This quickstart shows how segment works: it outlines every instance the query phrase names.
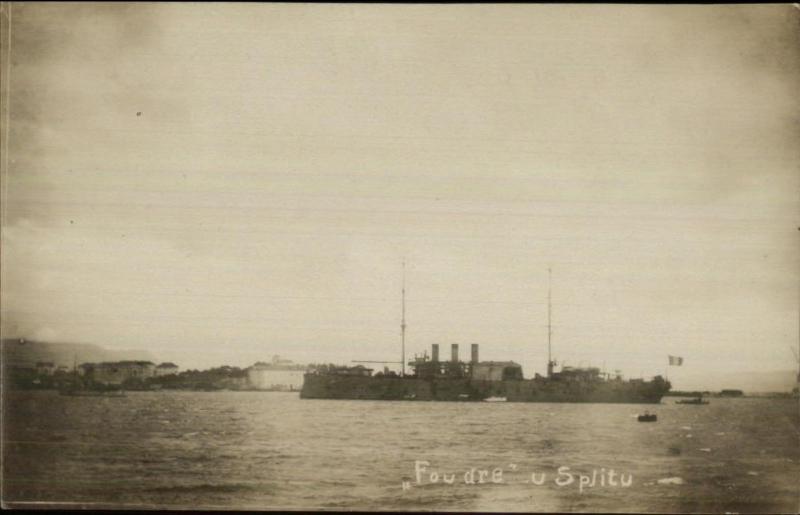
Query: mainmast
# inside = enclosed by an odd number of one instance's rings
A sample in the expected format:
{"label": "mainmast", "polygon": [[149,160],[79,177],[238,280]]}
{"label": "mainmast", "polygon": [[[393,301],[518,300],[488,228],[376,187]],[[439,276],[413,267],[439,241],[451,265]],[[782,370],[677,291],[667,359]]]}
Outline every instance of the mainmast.
{"label": "mainmast", "polygon": [[405,310],[406,312],[405,303],[405,260],[403,260],[402,269],[402,305],[401,328],[401,376],[405,377],[405,333],[406,327]]}
{"label": "mainmast", "polygon": [[552,359],[552,293],[552,272],[550,268],[548,268],[548,354],[547,373],[547,377],[551,377],[553,373],[553,369],[554,363]]}

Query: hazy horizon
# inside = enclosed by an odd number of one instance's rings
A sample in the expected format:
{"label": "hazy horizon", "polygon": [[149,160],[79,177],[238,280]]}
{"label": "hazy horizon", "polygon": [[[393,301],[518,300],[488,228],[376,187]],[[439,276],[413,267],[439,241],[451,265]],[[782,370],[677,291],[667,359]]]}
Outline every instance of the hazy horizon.
{"label": "hazy horizon", "polygon": [[9,107],[4,157],[2,224],[2,336],[97,344],[110,349],[139,349],[190,369],[226,363],[241,366],[279,354],[299,362],[399,361],[402,263],[406,263],[407,358],[439,344],[481,345],[481,359],[517,361],[529,376],[546,371],[548,268],[552,268],[553,354],[562,363],[620,369],[628,378],[666,373],[668,355],[683,356],[686,365],[668,370],[675,389],[723,388],[729,374],[794,369],[800,331],[798,216],[800,212],[800,48],[797,6],[787,5],[553,5],[58,4],[12,3],[3,84]]}
{"label": "hazy horizon", "polygon": [[[726,389],[740,389],[750,393],[789,391],[796,386],[797,371],[789,368],[758,371],[745,370],[733,373],[722,373],[717,377],[715,390]],[[678,367],[670,367],[661,372],[673,383],[673,390],[709,390],[703,371],[690,368]],[[78,363],[111,360],[148,360],[156,364],[164,361],[157,352],[134,349],[110,349],[98,344],[100,349],[113,351],[120,354],[115,357],[104,358],[90,357],[78,359]],[[245,369],[258,362],[270,362],[275,354],[249,360],[241,355],[231,354],[228,361],[222,361],[201,367],[187,367],[181,362],[176,363],[181,370],[206,369],[230,366]],[[58,346],[93,345],[97,344],[84,344],[77,342],[46,342],[26,339],[26,343],[44,343]],[[57,365],[73,366],[74,354],[55,360]],[[460,343],[459,355],[463,361],[469,361],[469,347]],[[345,355],[333,359],[332,363],[337,365],[356,364],[348,362],[349,358]],[[624,378],[644,377],[641,373],[637,374],[630,371],[620,371]],[[444,359],[450,359],[449,345],[440,349]],[[563,362],[568,366],[588,366],[596,364],[583,362],[575,363]],[[385,364],[361,364],[380,371]],[[310,361],[298,363],[302,365],[322,364],[330,361]],[[27,361],[28,366],[45,357],[38,356]],[[535,372],[523,369],[526,378],[533,376]],[[288,357],[284,354],[277,354],[282,360]],[[17,339],[3,340],[4,345]],[[613,374],[613,370],[607,369],[606,372]],[[424,349],[428,353],[430,357],[430,349]],[[5,353],[4,358],[9,359]]]}

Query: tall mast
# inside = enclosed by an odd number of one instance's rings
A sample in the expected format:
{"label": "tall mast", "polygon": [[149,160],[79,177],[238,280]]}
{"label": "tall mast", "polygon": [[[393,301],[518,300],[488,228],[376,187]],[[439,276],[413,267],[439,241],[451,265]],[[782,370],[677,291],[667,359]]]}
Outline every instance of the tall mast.
{"label": "tall mast", "polygon": [[405,261],[403,258],[402,271],[402,306],[401,329],[401,375],[405,377],[405,333],[406,327],[405,310],[406,312],[405,303]]}
{"label": "tall mast", "polygon": [[548,377],[552,376],[553,371],[552,350],[552,304],[552,273],[551,268],[548,268],[548,352],[547,375]]}

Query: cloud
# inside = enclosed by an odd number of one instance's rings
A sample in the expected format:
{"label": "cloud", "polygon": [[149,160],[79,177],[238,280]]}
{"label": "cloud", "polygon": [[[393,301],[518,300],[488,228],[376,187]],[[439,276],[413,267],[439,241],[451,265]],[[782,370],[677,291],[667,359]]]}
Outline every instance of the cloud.
{"label": "cloud", "polygon": [[26,333],[51,329],[61,338],[172,353],[164,358],[202,365],[271,353],[350,358],[363,352],[395,355],[399,262],[408,258],[412,289],[410,343],[424,349],[434,340],[473,339],[529,362],[542,335],[544,272],[551,265],[558,271],[559,349],[571,359],[602,360],[605,354],[647,360],[667,346],[701,345],[706,359],[755,354],[762,341],[772,362],[796,334],[796,249],[798,104],[797,11],[789,6],[388,6],[112,4],[25,4],[14,4],[10,157],[3,234],[4,320]]}

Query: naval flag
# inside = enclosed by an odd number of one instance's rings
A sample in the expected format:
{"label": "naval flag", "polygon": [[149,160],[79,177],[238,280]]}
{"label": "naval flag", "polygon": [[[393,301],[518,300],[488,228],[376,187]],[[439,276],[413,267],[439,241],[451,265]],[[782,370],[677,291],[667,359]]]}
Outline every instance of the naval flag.
{"label": "naval flag", "polygon": [[674,356],[668,355],[669,361],[669,365],[680,366],[681,366],[683,362],[683,358],[681,357]]}

